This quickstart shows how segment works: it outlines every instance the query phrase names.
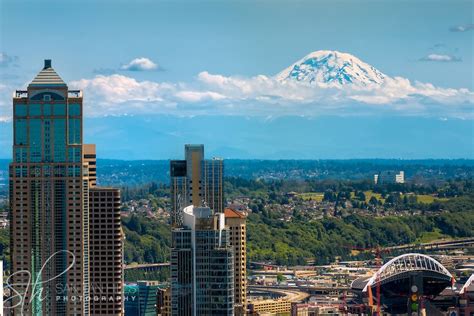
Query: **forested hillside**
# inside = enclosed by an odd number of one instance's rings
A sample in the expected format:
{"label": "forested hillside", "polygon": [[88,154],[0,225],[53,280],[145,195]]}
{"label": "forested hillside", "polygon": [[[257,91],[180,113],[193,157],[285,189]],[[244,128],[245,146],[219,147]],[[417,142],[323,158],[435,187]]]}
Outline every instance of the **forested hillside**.
{"label": "forested hillside", "polygon": [[[441,202],[442,214],[431,215],[428,211],[425,215],[376,217],[352,215],[341,218],[330,217],[319,220],[309,220],[304,217],[295,217],[289,222],[281,221],[279,213],[252,213],[248,219],[248,255],[249,261],[269,260],[279,264],[303,264],[309,259],[321,264],[331,262],[337,256],[348,258],[351,248],[366,248],[378,246],[387,246],[418,242],[427,234],[445,237],[467,237],[474,236],[474,196],[470,195],[452,199],[445,202]],[[133,216],[123,220],[126,236],[125,259],[128,263],[135,262],[160,262],[167,261],[169,256],[170,234],[170,227],[166,224],[140,216]]]}

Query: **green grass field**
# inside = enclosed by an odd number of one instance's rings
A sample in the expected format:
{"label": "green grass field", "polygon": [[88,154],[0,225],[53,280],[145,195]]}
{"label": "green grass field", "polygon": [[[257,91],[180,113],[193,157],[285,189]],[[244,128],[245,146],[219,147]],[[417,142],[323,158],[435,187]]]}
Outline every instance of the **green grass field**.
{"label": "green grass field", "polygon": [[[304,200],[313,200],[319,202],[323,201],[324,193],[320,192],[308,192],[306,193],[301,193],[297,195]],[[416,195],[418,203],[432,204],[435,200],[442,201],[447,201],[447,198],[438,198],[434,196],[430,195]],[[369,190],[364,192],[366,199],[367,204],[373,196],[378,200],[382,202],[382,204],[385,203],[385,199],[382,198],[381,194]],[[355,196],[355,192],[351,192],[351,197],[354,198]]]}
{"label": "green grass field", "polygon": [[442,239],[447,238],[447,236],[441,233],[440,229],[436,228],[435,231],[431,232],[425,232],[417,239],[415,243],[428,243],[433,241]]}
{"label": "green grass field", "polygon": [[385,203],[385,199],[382,198],[381,194],[377,193],[374,193],[374,192],[370,190],[371,191],[365,191],[364,193],[366,197],[366,202],[368,203],[372,197],[373,196],[383,203]]}
{"label": "green grass field", "polygon": [[[446,201],[449,199],[447,198],[440,198],[430,195],[416,195],[418,203],[432,204],[435,200],[442,201]],[[381,194],[377,193],[372,192],[374,191],[365,191],[364,193],[366,197],[366,202],[368,202],[371,198],[373,196],[383,203],[386,201],[381,197]],[[354,196],[354,192],[352,192],[352,196]],[[402,197],[403,199],[403,194]]]}
{"label": "green grass field", "polygon": [[436,200],[441,201],[446,201],[449,199],[447,198],[440,198],[429,195],[417,195],[417,201],[420,203],[430,204],[432,203]]}
{"label": "green grass field", "polygon": [[320,192],[309,192],[307,193],[302,193],[298,195],[304,200],[313,200],[319,202],[323,201],[324,193]]}
{"label": "green grass field", "polygon": [[[366,200],[367,204],[370,200],[372,196],[373,196],[383,203],[385,202],[385,198],[384,200],[379,193],[374,193],[374,192],[370,190],[368,191],[364,191],[364,194],[366,198]],[[351,192],[351,198],[354,198],[355,196],[355,192]]]}

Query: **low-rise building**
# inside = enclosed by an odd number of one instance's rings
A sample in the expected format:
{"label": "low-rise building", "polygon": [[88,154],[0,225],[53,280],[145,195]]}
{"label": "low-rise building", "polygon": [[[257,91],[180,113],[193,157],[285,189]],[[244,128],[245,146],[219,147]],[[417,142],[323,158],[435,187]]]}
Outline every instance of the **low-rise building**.
{"label": "low-rise building", "polygon": [[285,299],[266,299],[264,300],[251,301],[248,305],[248,315],[277,315],[283,313],[291,313],[291,302]]}
{"label": "low-rise building", "polygon": [[398,173],[395,171],[383,171],[379,173],[374,175],[374,183],[377,184],[383,184],[398,183],[402,184],[405,183],[405,176],[404,171],[399,171]]}
{"label": "low-rise building", "polygon": [[339,305],[333,304],[327,304],[305,303],[296,303],[292,304],[291,311],[291,316],[312,316],[335,315],[343,315],[340,313],[340,309]]}

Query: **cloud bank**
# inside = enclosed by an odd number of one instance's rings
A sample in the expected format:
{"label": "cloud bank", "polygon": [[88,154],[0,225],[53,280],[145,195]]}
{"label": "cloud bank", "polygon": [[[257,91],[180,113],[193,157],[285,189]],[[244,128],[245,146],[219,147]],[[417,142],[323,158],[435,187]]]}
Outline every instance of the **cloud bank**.
{"label": "cloud bank", "polygon": [[87,112],[90,116],[157,114],[192,115],[210,114],[256,116],[271,116],[296,115],[313,116],[326,114],[335,115],[353,115],[382,113],[404,115],[451,117],[470,119],[474,118],[474,93],[467,89],[440,88],[428,83],[414,82],[402,77],[387,78],[382,84],[364,87],[349,85],[337,87],[320,84],[282,81],[263,75],[251,77],[225,76],[202,71],[193,82],[185,83],[174,83],[147,81],[140,81],[124,75],[114,74],[109,76],[99,75],[90,79],[84,79],[72,82],[71,87],[84,90],[85,103],[88,107]]}
{"label": "cloud bank", "polygon": [[[204,71],[188,82],[174,82],[140,81],[126,74],[108,73],[97,74],[94,78],[86,78],[70,82],[69,88],[83,90],[87,116],[96,117],[107,116],[167,114],[182,116],[209,115],[227,115],[276,117],[289,115],[304,116],[336,115],[340,116],[357,115],[394,115],[448,118],[474,119],[474,92],[468,89],[441,88],[429,83],[414,81],[401,77],[385,77],[381,83],[364,85],[351,84],[335,85],[317,81],[311,82],[284,80],[264,75],[250,77],[221,75]],[[0,83],[0,121],[11,120],[11,93],[15,88]],[[158,65],[146,58],[136,58],[122,68],[132,71],[158,70]],[[448,54],[432,53],[423,58],[427,61],[442,62],[454,62],[456,58]],[[1,61],[11,62],[15,59],[3,54]]]}

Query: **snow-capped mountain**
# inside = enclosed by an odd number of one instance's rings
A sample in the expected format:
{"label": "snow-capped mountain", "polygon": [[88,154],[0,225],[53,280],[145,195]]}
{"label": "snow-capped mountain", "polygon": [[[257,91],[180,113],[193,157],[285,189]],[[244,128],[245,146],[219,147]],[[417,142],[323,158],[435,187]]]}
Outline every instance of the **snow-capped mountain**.
{"label": "snow-capped mountain", "polygon": [[319,50],[311,53],[293,64],[276,75],[275,78],[280,81],[293,81],[334,86],[349,84],[353,84],[359,86],[364,86],[376,84],[382,84],[384,80],[387,76],[372,66],[362,61],[351,54],[335,51]]}

